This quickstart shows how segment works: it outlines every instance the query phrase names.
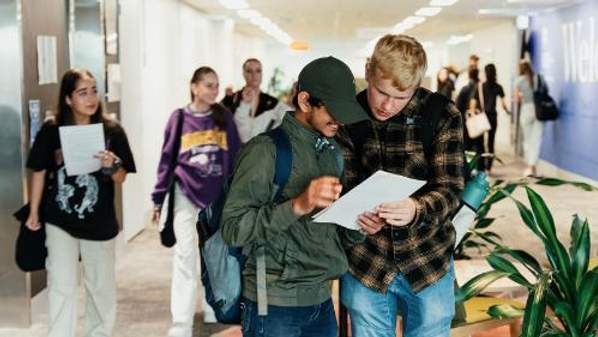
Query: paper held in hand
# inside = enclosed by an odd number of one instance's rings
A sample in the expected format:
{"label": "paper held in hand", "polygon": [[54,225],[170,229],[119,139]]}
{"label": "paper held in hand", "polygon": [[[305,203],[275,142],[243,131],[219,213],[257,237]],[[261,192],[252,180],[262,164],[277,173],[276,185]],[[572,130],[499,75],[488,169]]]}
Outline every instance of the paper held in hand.
{"label": "paper held in hand", "polygon": [[101,169],[101,161],[93,156],[105,149],[103,124],[99,123],[97,124],[70,126],[63,126],[59,127],[60,142],[66,170],[68,176],[80,175],[94,172]]}
{"label": "paper held in hand", "polygon": [[327,208],[314,215],[313,221],[324,223],[334,223],[350,229],[357,230],[361,228],[357,223],[357,219],[359,215],[367,211],[372,211],[377,206],[384,202],[399,201],[410,196],[419,189],[426,184],[426,181],[418,180],[379,170],[365,180],[360,184],[344,195]]}

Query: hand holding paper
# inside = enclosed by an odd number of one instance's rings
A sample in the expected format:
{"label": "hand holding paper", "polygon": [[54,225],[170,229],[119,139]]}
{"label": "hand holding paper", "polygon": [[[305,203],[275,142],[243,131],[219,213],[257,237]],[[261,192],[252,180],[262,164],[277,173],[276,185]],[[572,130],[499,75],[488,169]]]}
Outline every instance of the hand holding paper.
{"label": "hand holding paper", "polygon": [[[417,180],[379,170],[375,173],[331,205],[314,216],[314,222],[335,223],[347,228],[356,230],[360,230],[361,226],[357,223],[359,216],[366,212],[371,212],[378,213],[376,207],[382,204],[398,201],[408,198],[412,194],[424,185],[426,181]],[[386,214],[390,210],[386,209]]]}
{"label": "hand holding paper", "polygon": [[101,151],[105,149],[103,125],[100,123],[96,124],[71,126],[63,126],[59,127],[59,133],[61,146],[67,174],[69,176],[85,174],[99,170],[101,167],[101,161],[94,157]]}

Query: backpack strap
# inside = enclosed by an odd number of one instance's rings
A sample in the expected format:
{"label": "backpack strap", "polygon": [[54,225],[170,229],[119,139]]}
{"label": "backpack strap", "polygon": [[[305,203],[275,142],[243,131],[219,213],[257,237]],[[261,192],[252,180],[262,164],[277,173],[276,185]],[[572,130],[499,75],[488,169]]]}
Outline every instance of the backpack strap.
{"label": "backpack strap", "polygon": [[422,142],[425,156],[428,160],[431,156],[433,151],[433,144],[437,128],[444,111],[444,107],[448,104],[449,100],[443,95],[436,93],[431,93],[426,99],[421,109],[422,118],[417,119],[420,121],[419,126],[422,131]]}
{"label": "backpack strap", "polygon": [[275,164],[275,171],[273,181],[275,188],[272,200],[276,201],[280,200],[281,196],[290,176],[292,169],[292,150],[290,141],[285,131],[281,128],[275,128],[265,133],[273,140],[276,147]]}
{"label": "backpack strap", "polygon": [[[430,162],[433,154],[433,143],[440,120],[444,112],[444,108],[450,103],[449,99],[442,95],[437,93],[431,93],[426,100],[422,108],[422,114],[423,118],[420,119],[421,123],[420,125],[422,132],[422,142],[426,159]],[[463,166],[462,168],[464,177],[466,181],[469,179],[470,175],[465,155],[463,151]]]}
{"label": "backpack strap", "polygon": [[[290,141],[287,134],[279,127],[264,133],[272,139],[276,147],[275,162],[275,169],[273,181],[274,185],[274,189],[271,200],[276,202],[280,200],[284,189],[290,176],[292,169],[292,150]],[[256,251],[256,272],[257,294],[258,316],[266,316],[268,312],[268,304],[266,284],[266,273],[265,248],[263,244],[258,244]]]}

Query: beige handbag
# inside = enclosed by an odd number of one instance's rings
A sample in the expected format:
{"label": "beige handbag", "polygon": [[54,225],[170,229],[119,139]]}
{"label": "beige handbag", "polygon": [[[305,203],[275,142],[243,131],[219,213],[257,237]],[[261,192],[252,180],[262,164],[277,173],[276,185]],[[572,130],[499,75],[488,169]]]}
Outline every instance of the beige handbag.
{"label": "beige handbag", "polygon": [[481,111],[479,113],[475,113],[468,111],[466,115],[466,120],[465,122],[467,131],[470,138],[473,139],[478,138],[491,129],[491,126],[488,118],[484,110],[484,99],[482,87],[481,82],[478,86],[478,93],[480,100]]}

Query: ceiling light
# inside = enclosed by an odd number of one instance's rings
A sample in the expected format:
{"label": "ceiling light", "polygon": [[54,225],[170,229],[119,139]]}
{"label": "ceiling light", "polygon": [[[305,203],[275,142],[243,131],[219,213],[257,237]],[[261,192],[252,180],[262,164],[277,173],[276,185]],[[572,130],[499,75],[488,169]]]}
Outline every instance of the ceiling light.
{"label": "ceiling light", "polygon": [[219,0],[220,4],[223,6],[228,9],[235,10],[245,9],[250,8],[245,0]]}
{"label": "ceiling light", "polygon": [[258,11],[251,9],[241,9],[243,10],[238,10],[237,13],[241,18],[248,19],[260,17],[263,16]]}
{"label": "ceiling light", "polygon": [[290,48],[293,50],[301,51],[305,51],[309,49],[309,43],[305,41],[294,41],[290,44]]}
{"label": "ceiling light", "polygon": [[442,9],[441,7],[423,7],[416,11],[415,15],[420,16],[434,16],[438,14]]}
{"label": "ceiling light", "polygon": [[426,18],[421,16],[410,16],[401,21],[407,24],[411,24],[415,25],[423,23],[425,20],[426,22]]}
{"label": "ceiling light", "polygon": [[408,30],[413,28],[416,25],[412,23],[407,23],[403,21],[403,22],[400,23],[393,27],[392,33],[395,34],[400,34]]}
{"label": "ceiling light", "polygon": [[459,1],[457,0],[431,0],[430,5],[431,6],[450,6]]}
{"label": "ceiling light", "polygon": [[451,35],[449,39],[447,40],[446,44],[451,45],[455,45],[470,41],[471,40],[473,39],[473,35],[472,34],[469,34],[465,35],[458,36],[454,35]]}

